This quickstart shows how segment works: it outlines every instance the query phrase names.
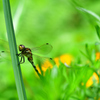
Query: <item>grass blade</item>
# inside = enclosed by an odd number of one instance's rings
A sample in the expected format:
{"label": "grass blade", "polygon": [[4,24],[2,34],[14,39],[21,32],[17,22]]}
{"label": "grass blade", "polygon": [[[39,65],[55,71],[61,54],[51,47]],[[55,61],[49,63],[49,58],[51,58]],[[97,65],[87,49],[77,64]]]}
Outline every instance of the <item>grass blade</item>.
{"label": "grass blade", "polygon": [[95,18],[99,21],[100,21],[100,17],[98,15],[91,11],[81,7],[77,7],[77,9],[86,13],[89,14]]}
{"label": "grass blade", "polygon": [[20,66],[18,63],[19,63],[18,56],[16,55],[17,53],[17,49],[15,37],[13,25],[12,20],[10,8],[9,0],[2,0],[3,2],[4,14],[6,26],[7,32],[8,41],[11,55],[12,62],[13,68],[15,79],[17,89],[19,100],[27,100],[24,86],[23,82],[22,77]]}

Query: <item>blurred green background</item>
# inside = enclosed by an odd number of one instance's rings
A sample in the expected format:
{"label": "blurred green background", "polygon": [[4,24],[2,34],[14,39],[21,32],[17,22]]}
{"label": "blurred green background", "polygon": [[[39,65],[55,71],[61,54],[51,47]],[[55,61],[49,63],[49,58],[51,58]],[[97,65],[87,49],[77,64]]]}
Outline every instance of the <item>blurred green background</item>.
{"label": "blurred green background", "polygon": [[[96,31],[94,26],[94,22],[91,22],[92,18],[88,16],[84,13],[75,8],[77,7],[75,6],[80,6],[97,14],[98,16],[100,13],[100,1],[98,0],[77,0],[79,1],[71,0],[10,0],[11,9],[15,32],[17,45],[22,44],[26,45],[28,47],[33,47],[41,45],[45,43],[50,43],[53,47],[53,49],[48,56],[54,58],[59,56],[63,54],[68,54],[73,56],[75,61],[76,60],[81,57],[84,61],[85,58],[81,55],[80,50],[84,50],[86,42],[87,43],[91,45],[92,45],[97,41],[99,40],[96,34]],[[28,100],[63,100],[59,98],[49,98],[48,95],[56,95],[55,97],[56,97],[60,96],[55,94],[58,88],[49,90],[51,86],[50,85],[47,78],[45,84],[44,84],[38,79],[34,73],[34,71],[30,63],[26,60],[27,61],[23,64],[21,66],[23,77],[24,82],[26,89],[27,96]],[[2,56],[0,59],[0,100],[18,100],[18,96],[17,94],[14,76],[12,64],[10,60],[2,60]],[[0,0],[0,39],[7,41],[6,30],[2,1]],[[5,51],[6,49],[6,43],[7,45],[6,41],[3,45],[5,46]],[[44,92],[46,91],[50,91],[48,93]],[[45,88],[42,87],[46,84]],[[69,99],[72,100],[78,100],[76,99]],[[63,99],[66,100],[68,99]]]}

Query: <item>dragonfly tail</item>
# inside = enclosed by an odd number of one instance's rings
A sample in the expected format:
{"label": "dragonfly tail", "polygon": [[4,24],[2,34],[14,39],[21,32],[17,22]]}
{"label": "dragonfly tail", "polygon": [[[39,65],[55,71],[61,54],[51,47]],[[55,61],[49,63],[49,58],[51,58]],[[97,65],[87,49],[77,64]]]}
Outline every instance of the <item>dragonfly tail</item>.
{"label": "dragonfly tail", "polygon": [[41,76],[37,69],[36,68],[36,67],[33,62],[31,63],[36,72],[39,76]]}

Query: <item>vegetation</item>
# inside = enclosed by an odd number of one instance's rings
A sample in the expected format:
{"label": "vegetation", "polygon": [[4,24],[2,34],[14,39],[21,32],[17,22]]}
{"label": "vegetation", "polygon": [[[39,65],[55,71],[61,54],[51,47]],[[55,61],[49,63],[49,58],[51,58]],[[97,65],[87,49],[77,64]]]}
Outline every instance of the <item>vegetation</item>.
{"label": "vegetation", "polygon": [[[17,45],[23,44],[27,47],[32,48],[46,43],[50,43],[53,47],[52,51],[47,55],[44,56],[48,57],[52,57],[55,63],[54,64],[47,60],[41,57],[39,58],[43,59],[43,63],[35,64],[42,77],[38,77],[38,76],[30,63],[26,60],[24,64],[21,64],[21,70],[22,76],[24,83],[27,99],[28,100],[100,100],[100,81],[99,83],[100,75],[100,45],[99,41],[100,37],[100,26],[99,7],[100,1],[88,0],[89,1],[82,0],[80,1],[74,0],[21,0],[13,1],[15,0],[10,0],[12,15],[14,26],[16,41]],[[0,54],[0,86],[2,86],[0,89],[0,100],[16,100],[20,99],[18,95],[18,89],[16,89],[17,83],[15,85],[16,79],[13,72],[12,61],[14,61],[10,59],[10,54],[8,48],[12,46],[8,46],[7,39],[9,40],[6,35],[6,31],[4,15],[3,4],[0,0],[0,20],[1,24],[0,29],[0,43],[0,51],[3,51],[7,51],[3,54],[2,52]],[[33,54],[33,60],[35,57]]]}

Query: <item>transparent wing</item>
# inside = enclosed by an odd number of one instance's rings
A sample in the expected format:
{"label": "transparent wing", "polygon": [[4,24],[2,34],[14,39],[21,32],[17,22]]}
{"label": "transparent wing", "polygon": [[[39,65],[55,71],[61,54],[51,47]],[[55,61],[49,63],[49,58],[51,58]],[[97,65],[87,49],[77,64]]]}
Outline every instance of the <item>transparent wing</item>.
{"label": "transparent wing", "polygon": [[54,60],[48,57],[43,57],[35,55],[33,55],[33,60],[34,64],[36,67],[36,68],[39,72],[40,73],[43,75],[43,74],[47,69],[51,69],[55,63]]}
{"label": "transparent wing", "polygon": [[33,54],[33,61],[35,65],[38,65],[45,68],[50,67],[50,68],[53,67],[53,66],[55,63],[53,59],[48,57],[44,57]]}
{"label": "transparent wing", "polygon": [[0,39],[0,61],[3,60],[10,60],[11,59],[10,56],[9,46],[7,41]]}
{"label": "transparent wing", "polygon": [[9,51],[9,46],[7,41],[0,39],[0,51],[5,51],[5,50]]}
{"label": "transparent wing", "polygon": [[33,54],[41,55],[45,55],[49,53],[52,49],[53,48],[52,45],[49,44],[49,43],[45,43],[47,44],[44,44],[38,47],[34,48],[31,49]]}
{"label": "transparent wing", "polygon": [[10,52],[6,51],[0,51],[0,61],[4,61],[4,60],[8,61],[12,61],[11,60]]}

